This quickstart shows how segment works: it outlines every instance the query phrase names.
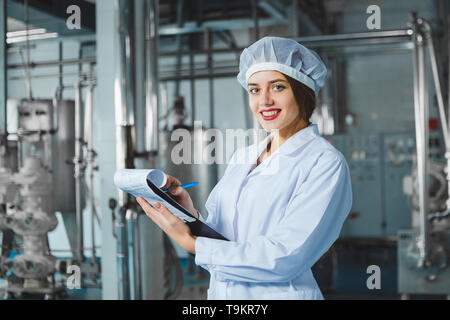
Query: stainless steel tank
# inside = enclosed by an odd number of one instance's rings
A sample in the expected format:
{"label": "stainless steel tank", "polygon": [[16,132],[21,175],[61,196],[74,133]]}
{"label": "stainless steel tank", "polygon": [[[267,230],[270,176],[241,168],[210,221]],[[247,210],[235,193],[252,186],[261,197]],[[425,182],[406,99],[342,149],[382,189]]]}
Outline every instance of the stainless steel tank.
{"label": "stainless steel tank", "polygon": [[[159,139],[160,146],[159,151],[158,162],[159,168],[166,173],[179,179],[182,184],[188,183],[194,181],[199,181],[198,185],[187,189],[191,197],[195,207],[198,210],[205,216],[207,215],[205,204],[209,194],[217,182],[218,178],[217,163],[208,164],[203,161],[200,164],[194,163],[194,155],[200,155],[205,151],[207,146],[210,142],[205,137],[205,133],[206,129],[202,128],[193,128],[189,126],[177,125],[171,130],[161,130],[159,133]],[[187,163],[175,164],[172,158],[172,149],[182,141],[171,141],[172,133],[177,129],[186,129],[189,133],[190,138],[191,163]]]}
{"label": "stainless steel tank", "polygon": [[71,100],[57,100],[56,110],[58,131],[53,136],[52,147],[52,169],[53,181],[55,188],[54,194],[55,204],[55,210],[64,213],[75,213],[76,209],[75,196],[75,184],[73,159],[75,154],[75,102]]}

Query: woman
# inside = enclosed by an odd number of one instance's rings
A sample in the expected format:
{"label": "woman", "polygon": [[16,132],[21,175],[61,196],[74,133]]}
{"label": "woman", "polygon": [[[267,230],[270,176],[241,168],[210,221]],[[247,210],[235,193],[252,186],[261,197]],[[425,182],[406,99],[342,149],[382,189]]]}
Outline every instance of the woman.
{"label": "woman", "polygon": [[[317,125],[308,122],[315,105],[315,97],[322,86],[327,70],[317,54],[292,40],[274,37],[265,37],[255,43],[241,53],[239,81],[248,91],[251,110],[263,128],[272,133],[259,143],[237,150],[233,155],[222,178],[212,191],[205,205],[209,213],[206,223],[230,240],[226,241],[192,236],[188,227],[160,203],[152,207],[140,197],[138,201],[149,217],[183,248],[196,255],[195,262],[210,272],[211,276],[208,299],[324,299],[310,269],[336,240],[352,204],[352,193],[348,167],[343,155],[318,134]],[[195,215],[202,219],[193,205],[187,191],[180,187],[180,181],[170,175],[167,185],[172,195]],[[250,156],[250,164],[243,161]]]}

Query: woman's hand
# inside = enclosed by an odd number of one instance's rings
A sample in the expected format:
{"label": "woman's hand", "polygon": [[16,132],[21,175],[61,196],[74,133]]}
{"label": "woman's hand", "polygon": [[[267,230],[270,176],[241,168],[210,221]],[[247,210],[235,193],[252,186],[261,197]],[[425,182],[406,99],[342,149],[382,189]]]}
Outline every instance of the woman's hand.
{"label": "woman's hand", "polygon": [[173,198],[185,208],[198,219],[199,217],[188,192],[184,188],[180,187],[181,183],[178,179],[167,174],[166,173],[167,178],[167,182],[162,189],[169,189],[168,194]]}
{"label": "woman's hand", "polygon": [[141,206],[145,212],[148,217],[156,224],[169,236],[179,245],[188,252],[195,253],[195,241],[196,237],[192,236],[189,227],[179,218],[171,213],[162,203],[156,202],[154,207],[150,204],[142,197],[138,197],[137,201]]}

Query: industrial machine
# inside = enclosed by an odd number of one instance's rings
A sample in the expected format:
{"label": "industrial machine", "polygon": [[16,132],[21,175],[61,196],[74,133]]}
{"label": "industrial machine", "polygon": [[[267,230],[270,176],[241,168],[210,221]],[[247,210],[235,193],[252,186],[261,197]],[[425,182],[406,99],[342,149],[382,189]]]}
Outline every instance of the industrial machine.
{"label": "industrial machine", "polygon": [[[449,171],[450,147],[449,132],[439,72],[430,24],[413,12],[408,33],[413,55],[414,97],[414,131],[366,132],[348,132],[327,136],[328,140],[346,157],[350,170],[353,192],[353,206],[340,235],[333,259],[333,269],[343,261],[348,264],[338,269],[352,268],[350,260],[355,259],[355,252],[360,252],[367,257],[384,251],[384,256],[390,257],[390,249],[395,248],[397,252],[395,264],[398,273],[392,276],[390,258],[386,258],[384,270],[384,279],[396,280],[397,284],[396,292],[404,298],[422,294],[449,295],[449,262],[450,244],[448,235],[450,230],[449,219],[450,198],[449,193]],[[438,118],[430,114],[428,105],[430,92],[428,88],[427,67],[426,57],[429,57],[436,99]],[[350,285],[359,288],[359,292],[370,293],[364,284],[364,273],[361,277]],[[345,118],[345,125],[352,126],[356,117],[349,113]],[[338,283],[349,283],[348,273],[343,277],[336,276]],[[348,251],[352,258],[344,260]],[[364,257],[365,264],[372,264]],[[359,264],[355,270],[362,269]]]}
{"label": "industrial machine", "polygon": [[[52,299],[58,296],[66,296],[66,289],[63,279],[55,280],[55,273],[67,276],[68,266],[75,265],[81,268],[84,274],[94,281],[99,278],[100,269],[98,262],[87,262],[84,254],[82,228],[76,228],[82,224],[81,212],[86,203],[87,185],[85,181],[84,172],[88,167],[92,169],[95,156],[91,144],[84,143],[81,136],[81,95],[77,95],[77,101],[54,99],[43,100],[25,99],[14,104],[9,111],[17,113],[17,124],[10,124],[9,128],[15,128],[2,141],[0,157],[0,201],[1,205],[0,222],[2,234],[2,258],[0,262],[1,275],[7,280],[5,298],[11,298],[25,294],[44,294],[45,299]],[[48,233],[54,230],[58,223],[55,212],[62,213],[74,257],[62,260],[56,258],[51,252],[48,241]],[[88,100],[85,115],[87,119],[85,133],[89,133],[92,126],[89,119],[92,102]],[[75,89],[80,90],[80,86],[76,84]],[[93,249],[93,258],[95,261],[95,249]],[[83,190],[82,183],[86,186]]]}

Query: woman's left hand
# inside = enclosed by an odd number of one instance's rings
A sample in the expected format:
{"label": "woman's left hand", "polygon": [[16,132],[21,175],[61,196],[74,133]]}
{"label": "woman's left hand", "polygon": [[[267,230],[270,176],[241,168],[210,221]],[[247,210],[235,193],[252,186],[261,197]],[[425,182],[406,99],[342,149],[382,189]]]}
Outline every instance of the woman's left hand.
{"label": "woman's left hand", "polygon": [[142,197],[138,197],[137,201],[143,209],[148,217],[156,224],[169,236],[178,244],[184,249],[191,253],[195,253],[195,241],[196,237],[192,236],[189,227],[179,218],[170,212],[164,205],[159,202],[155,203],[155,206],[153,206],[149,203]]}

